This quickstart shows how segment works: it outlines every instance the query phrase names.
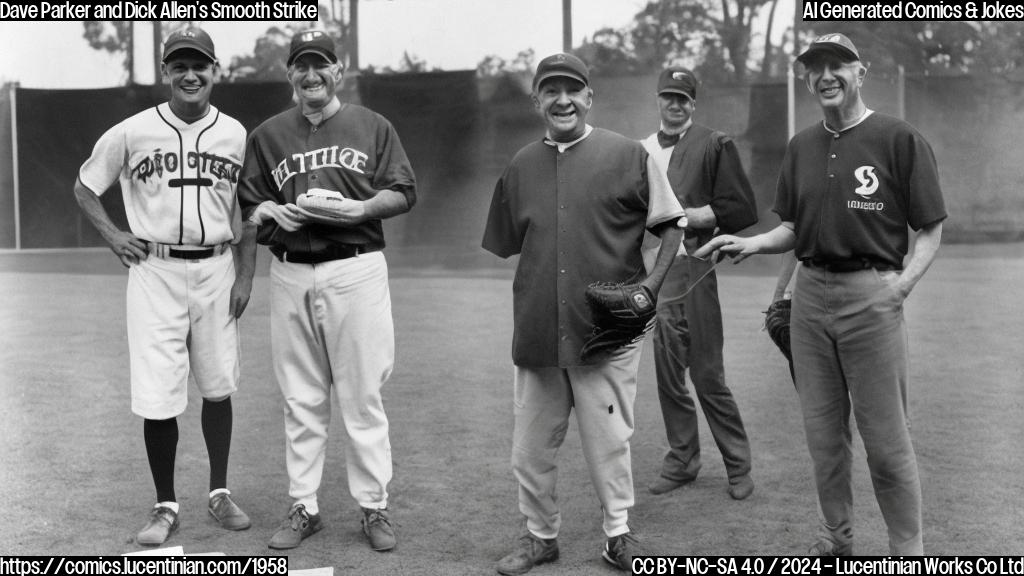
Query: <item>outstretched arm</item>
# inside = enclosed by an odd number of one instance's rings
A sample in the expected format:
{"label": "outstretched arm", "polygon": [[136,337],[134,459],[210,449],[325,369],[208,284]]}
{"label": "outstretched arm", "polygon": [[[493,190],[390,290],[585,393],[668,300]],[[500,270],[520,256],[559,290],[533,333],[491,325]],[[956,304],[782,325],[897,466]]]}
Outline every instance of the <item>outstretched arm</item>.
{"label": "outstretched arm", "polygon": [[97,195],[83,184],[80,180],[76,179],[74,190],[76,200],[83,212],[107,243],[111,249],[125,267],[137,264],[148,256],[148,244],[131,233],[120,230],[112,221]]}
{"label": "outstretched arm", "polygon": [[722,235],[713,238],[692,255],[697,258],[706,258],[716,250],[735,258],[734,263],[738,263],[751,255],[761,253],[781,253],[792,249],[795,244],[795,235],[792,222],[782,222],[779,226],[765,233],[749,237],[741,237],[729,235]]}

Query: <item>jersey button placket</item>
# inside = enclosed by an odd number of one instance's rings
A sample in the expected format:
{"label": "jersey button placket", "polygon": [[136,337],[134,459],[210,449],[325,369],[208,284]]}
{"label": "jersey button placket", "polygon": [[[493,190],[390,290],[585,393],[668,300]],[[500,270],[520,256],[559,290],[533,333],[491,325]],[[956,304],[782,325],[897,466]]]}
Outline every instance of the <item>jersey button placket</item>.
{"label": "jersey button placket", "polygon": [[834,162],[838,156],[835,150],[838,145],[839,134],[835,134],[830,146],[830,150],[828,155],[827,168],[827,172],[829,180],[830,189],[832,184],[835,180],[835,166],[836,162]]}
{"label": "jersey button placket", "polygon": [[558,250],[556,261],[558,270],[557,281],[557,297],[560,304],[558,310],[558,320],[559,360],[568,357],[569,351],[567,347],[568,341],[567,323],[568,311],[566,306],[567,302],[567,296],[570,291],[570,281],[568,275],[568,265],[566,253],[569,240],[567,236],[568,215],[566,208],[566,181],[563,168],[567,152],[556,152],[556,195],[557,211],[556,215],[557,235],[556,245]]}

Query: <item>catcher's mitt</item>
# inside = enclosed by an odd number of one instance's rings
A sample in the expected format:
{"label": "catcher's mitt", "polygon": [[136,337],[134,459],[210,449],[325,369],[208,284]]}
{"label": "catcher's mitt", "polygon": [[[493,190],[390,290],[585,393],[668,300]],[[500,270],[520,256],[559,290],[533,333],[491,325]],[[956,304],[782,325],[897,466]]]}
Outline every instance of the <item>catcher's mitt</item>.
{"label": "catcher's mitt", "polygon": [[772,340],[788,360],[792,362],[790,339],[791,300],[787,299],[781,299],[773,302],[765,312],[766,313],[764,328],[768,333]]}
{"label": "catcher's mitt", "polygon": [[591,318],[594,328],[581,351],[581,360],[585,363],[611,355],[620,348],[639,340],[652,325],[651,321],[656,315],[656,296],[647,288],[638,284],[618,284],[603,282],[597,282],[588,286],[585,292],[585,298],[591,313]]}
{"label": "catcher's mitt", "polygon": [[340,206],[346,199],[340,192],[328,190],[320,188],[311,188],[305,193],[299,195],[296,199],[296,205],[312,213],[328,217],[337,217],[343,215],[340,211]]}

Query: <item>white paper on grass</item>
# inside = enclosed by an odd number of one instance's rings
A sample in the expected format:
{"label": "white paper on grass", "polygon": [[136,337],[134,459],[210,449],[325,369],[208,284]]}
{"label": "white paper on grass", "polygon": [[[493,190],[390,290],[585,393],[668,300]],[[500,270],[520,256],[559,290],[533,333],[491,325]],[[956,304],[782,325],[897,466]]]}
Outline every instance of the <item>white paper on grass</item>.
{"label": "white paper on grass", "polygon": [[288,574],[291,576],[333,576],[334,572],[333,566],[329,567],[325,567],[309,569],[289,569]]}
{"label": "white paper on grass", "polygon": [[147,550],[143,550],[122,554],[124,556],[184,556],[184,551],[182,546],[173,546],[175,547],[170,547]]}

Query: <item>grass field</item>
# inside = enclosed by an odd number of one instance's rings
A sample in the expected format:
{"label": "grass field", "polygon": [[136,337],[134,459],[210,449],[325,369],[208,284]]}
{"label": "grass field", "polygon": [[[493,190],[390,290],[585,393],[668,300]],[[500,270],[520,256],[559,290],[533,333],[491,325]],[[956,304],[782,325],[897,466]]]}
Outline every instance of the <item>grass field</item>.
{"label": "grass field", "polygon": [[[358,508],[347,493],[341,444],[331,446],[320,498],[326,528],[289,553],[291,568],[333,567],[341,574],[490,574],[521,528],[509,460],[511,425],[511,273],[507,266],[484,270],[419,269],[408,265],[412,258],[394,254],[391,286],[397,337],[397,367],[383,394],[391,424],[395,471],[391,505],[401,541],[393,554],[371,553],[359,533]],[[140,549],[133,541],[154,496],[142,440],[142,421],[130,413],[124,305],[125,273],[107,251],[0,255],[0,434],[0,506],[0,554],[113,555]],[[926,552],[939,555],[1024,555],[1024,524],[1016,507],[1024,489],[1024,329],[1020,286],[1024,278],[1024,244],[946,247],[906,305],[911,344],[911,414],[923,485]],[[771,258],[759,257],[736,266],[725,265],[719,284],[725,313],[727,378],[737,398],[752,442],[756,493],[743,503],[729,499],[724,467],[702,419],[704,466],[697,483],[667,495],[651,496],[644,487],[655,478],[666,446],[649,349],[642,361],[632,453],[638,499],[630,520],[651,553],[682,555],[766,555],[803,553],[815,534],[816,504],[797,401],[784,360],[759,327],[774,283]],[[220,531],[206,512],[207,460],[199,424],[200,400],[193,387],[189,408],[181,418],[176,481],[183,525],[167,544],[184,546],[186,553],[269,554],[265,544],[288,508],[281,398],[272,374],[269,346],[269,310],[264,256],[250,306],[242,320],[243,381],[234,401],[235,425],[229,484],[255,524],[245,533]],[[575,424],[560,454],[559,493],[564,515],[560,561],[531,572],[540,575],[604,573],[600,509],[584,468]],[[856,552],[881,556],[888,552],[884,526],[871,492],[862,446],[855,451]]]}

